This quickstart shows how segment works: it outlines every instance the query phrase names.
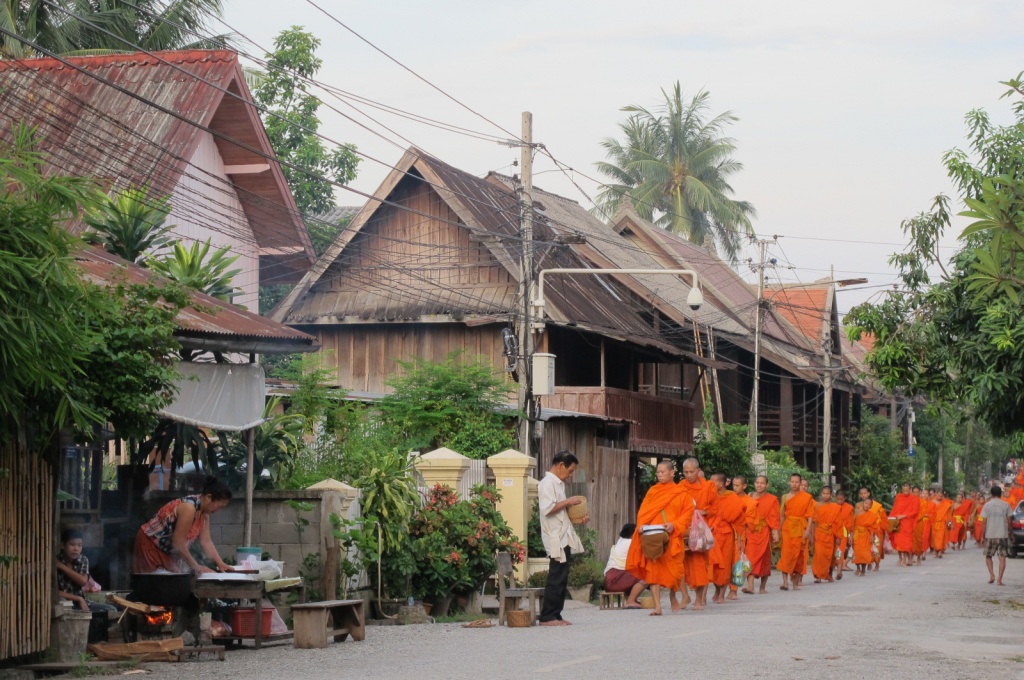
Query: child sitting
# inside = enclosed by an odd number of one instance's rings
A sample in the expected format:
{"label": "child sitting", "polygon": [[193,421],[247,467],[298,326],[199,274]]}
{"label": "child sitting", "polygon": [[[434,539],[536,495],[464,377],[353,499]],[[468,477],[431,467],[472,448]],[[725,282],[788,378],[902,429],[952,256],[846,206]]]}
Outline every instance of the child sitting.
{"label": "child sitting", "polygon": [[98,585],[91,579],[88,559],[83,553],[83,537],[80,531],[73,529],[68,529],[62,532],[61,540],[62,548],[56,559],[58,595],[62,598],[74,602],[79,610],[94,612],[93,625],[90,629],[89,642],[106,641],[107,612],[116,610],[112,605],[88,601],[83,595],[87,587],[90,591],[99,589]]}

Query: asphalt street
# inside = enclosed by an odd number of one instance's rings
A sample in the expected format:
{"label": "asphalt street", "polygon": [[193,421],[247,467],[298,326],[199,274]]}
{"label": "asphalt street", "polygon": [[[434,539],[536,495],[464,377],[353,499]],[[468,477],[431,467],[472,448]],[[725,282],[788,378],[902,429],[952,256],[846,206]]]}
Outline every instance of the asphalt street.
{"label": "asphalt street", "polygon": [[457,624],[368,627],[366,641],[335,643],[322,650],[295,650],[289,644],[229,651],[226,661],[147,665],[155,677],[187,677],[191,680],[234,678],[450,678],[457,679],[547,677],[570,678],[809,678],[813,677],[967,679],[1024,678],[1024,559],[1008,560],[1006,586],[989,585],[981,549],[972,546],[962,553],[949,551],[944,559],[929,558],[921,567],[897,568],[894,555],[886,557],[880,571],[858,578],[848,571],[842,581],[830,584],[807,583],[801,591],[781,592],[779,574],[773,574],[767,595],[740,595],[740,600],[702,610],[650,617],[647,611],[600,611],[596,606],[571,603],[564,616],[573,626],[555,627],[466,629]]}

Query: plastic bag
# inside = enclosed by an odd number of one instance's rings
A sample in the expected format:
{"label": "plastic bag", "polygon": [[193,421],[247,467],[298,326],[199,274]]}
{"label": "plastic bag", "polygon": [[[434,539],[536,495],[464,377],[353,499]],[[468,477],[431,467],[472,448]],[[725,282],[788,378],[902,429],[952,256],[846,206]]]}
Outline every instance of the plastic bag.
{"label": "plastic bag", "polygon": [[96,582],[90,575],[87,581],[82,588],[83,592],[91,593],[100,592],[102,591],[102,586]]}
{"label": "plastic bag", "polygon": [[700,511],[695,509],[694,511],[689,533],[687,549],[691,551],[696,552],[705,552],[711,549],[715,543],[713,534],[703,515]]}
{"label": "plastic bag", "polygon": [[731,583],[737,587],[741,587],[745,584],[747,576],[752,572],[752,566],[749,560],[745,554],[741,552],[739,559],[733,566],[731,576]]}
{"label": "plastic bag", "polygon": [[888,537],[886,537],[884,541],[883,546],[884,554],[889,555],[894,554],[894,549]]}
{"label": "plastic bag", "polygon": [[233,632],[229,624],[223,621],[213,620],[211,623],[210,632],[213,638],[225,637],[229,637],[233,635]]}
{"label": "plastic bag", "polygon": [[251,556],[237,566],[243,569],[255,570],[259,573],[256,576],[257,580],[264,581],[268,581],[281,578],[283,571],[283,562],[272,560],[266,560],[264,561],[256,559],[255,556]]}

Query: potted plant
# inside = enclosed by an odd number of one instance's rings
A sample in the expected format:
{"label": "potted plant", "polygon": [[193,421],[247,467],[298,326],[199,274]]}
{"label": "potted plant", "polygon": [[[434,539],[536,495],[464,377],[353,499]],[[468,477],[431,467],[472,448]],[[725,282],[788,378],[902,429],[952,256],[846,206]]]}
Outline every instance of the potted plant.
{"label": "potted plant", "polygon": [[570,565],[568,575],[568,590],[571,598],[576,601],[590,602],[593,586],[600,581],[603,576],[603,572],[599,565],[595,565],[595,561],[590,559],[577,558]]}
{"label": "potted plant", "polygon": [[524,550],[496,508],[500,496],[495,488],[481,485],[474,487],[468,499],[459,500],[455,491],[447,486],[437,485],[428,492],[423,508],[415,515],[410,525],[411,556],[415,566],[412,575],[412,595],[433,605],[432,615],[444,616],[453,595],[468,595],[479,590],[484,582],[496,569],[495,553],[501,551],[511,553],[514,564],[524,560]]}

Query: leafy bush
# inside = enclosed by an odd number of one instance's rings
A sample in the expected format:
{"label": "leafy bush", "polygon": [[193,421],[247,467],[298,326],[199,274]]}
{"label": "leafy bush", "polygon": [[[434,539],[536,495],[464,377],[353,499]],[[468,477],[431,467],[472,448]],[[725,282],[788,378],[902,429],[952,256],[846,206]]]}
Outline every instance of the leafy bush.
{"label": "leafy bush", "polygon": [[740,474],[751,480],[755,473],[752,465],[748,442],[748,429],[746,425],[732,424],[724,424],[719,427],[712,427],[710,438],[702,430],[695,439],[694,454],[708,479],[713,473],[724,473],[730,478]]}
{"label": "leafy bush", "polygon": [[799,474],[805,479],[809,479],[809,491],[812,495],[817,496],[823,485],[818,476],[796,462],[789,447],[783,447],[776,451],[764,451],[767,465],[768,492],[776,496],[781,500],[783,495],[790,492],[789,482],[792,474]]}
{"label": "leafy bush", "polygon": [[888,419],[866,412],[862,418],[861,427],[853,432],[851,444],[854,453],[851,457],[851,465],[845,476],[846,487],[853,492],[862,487],[868,488],[879,502],[890,505],[894,497],[893,490],[910,477],[908,471],[911,460],[903,448],[901,432],[892,429]]}
{"label": "leafy bush", "polygon": [[532,573],[527,580],[527,586],[535,588],[544,587],[546,584],[548,575],[548,571],[545,570]]}
{"label": "leafy bush", "polygon": [[581,558],[574,559],[569,567],[568,578],[568,587],[573,588],[577,588],[599,583],[603,580],[603,566],[592,559]]}

